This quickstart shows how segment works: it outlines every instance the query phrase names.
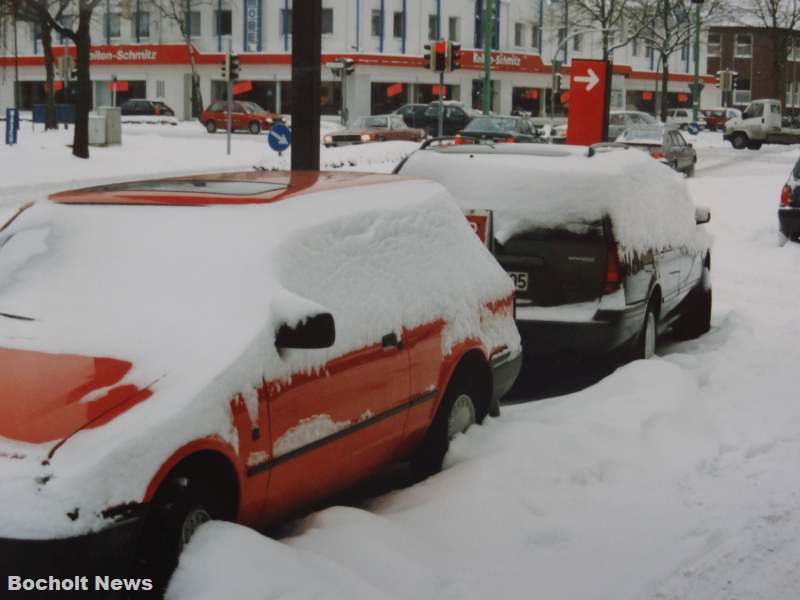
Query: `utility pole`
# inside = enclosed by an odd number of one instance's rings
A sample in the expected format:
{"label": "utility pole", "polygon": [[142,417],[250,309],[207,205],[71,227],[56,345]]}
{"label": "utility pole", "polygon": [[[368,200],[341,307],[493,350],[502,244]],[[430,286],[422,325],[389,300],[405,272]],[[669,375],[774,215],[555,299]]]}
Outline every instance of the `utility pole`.
{"label": "utility pole", "polygon": [[321,21],[322,9],[321,0],[303,0],[294,3],[292,13],[292,70],[291,74],[292,106],[292,137],[291,170],[319,170],[320,148],[320,131]]}
{"label": "utility pole", "polygon": [[491,107],[492,84],[491,83],[491,59],[493,31],[493,8],[492,4],[493,0],[485,0],[483,18],[483,39],[484,61],[484,78],[482,92],[482,110],[483,114],[489,114]]}
{"label": "utility pole", "polygon": [[228,48],[226,56],[226,92],[227,96],[226,125],[226,150],[227,156],[231,154],[232,119],[233,103],[233,98],[231,69],[232,41],[229,37],[228,44]]}

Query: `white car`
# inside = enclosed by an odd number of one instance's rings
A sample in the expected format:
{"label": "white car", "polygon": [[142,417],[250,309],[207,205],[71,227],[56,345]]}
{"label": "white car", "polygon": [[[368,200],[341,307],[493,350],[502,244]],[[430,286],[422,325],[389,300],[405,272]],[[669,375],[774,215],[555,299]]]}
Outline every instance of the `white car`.
{"label": "white car", "polygon": [[691,109],[683,108],[676,108],[667,111],[667,123],[679,126],[679,128],[684,130],[688,128],[688,125],[694,122],[698,123],[701,129],[706,129],[706,119],[702,114],[698,114],[698,119],[694,121]]}

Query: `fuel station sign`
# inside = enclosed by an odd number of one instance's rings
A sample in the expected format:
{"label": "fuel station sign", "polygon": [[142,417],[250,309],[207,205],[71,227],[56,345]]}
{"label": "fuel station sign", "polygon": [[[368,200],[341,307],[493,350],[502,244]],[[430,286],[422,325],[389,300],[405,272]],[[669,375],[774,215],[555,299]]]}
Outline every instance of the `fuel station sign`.
{"label": "fuel station sign", "polygon": [[570,70],[569,108],[567,130],[567,144],[588,145],[604,141],[607,135],[612,71],[608,61],[596,60],[573,59]]}

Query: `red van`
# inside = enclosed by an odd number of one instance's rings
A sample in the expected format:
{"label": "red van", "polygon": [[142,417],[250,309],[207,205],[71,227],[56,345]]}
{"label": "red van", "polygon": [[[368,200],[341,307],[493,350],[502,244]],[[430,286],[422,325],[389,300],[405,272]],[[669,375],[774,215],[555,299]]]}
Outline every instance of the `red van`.
{"label": "red van", "polygon": [[497,402],[515,380],[520,366],[520,340],[514,321],[512,282],[475,235],[448,193],[436,183],[396,176],[309,172],[241,172],[126,183],[62,193],[0,218],[0,554],[9,575],[87,572],[87,554],[107,565],[97,573],[126,572],[133,558],[140,573],[158,587],[166,582],[184,545],[202,522],[220,518],[259,528],[369,475],[389,463],[407,458],[425,475],[438,470],[452,438],[497,411]]}

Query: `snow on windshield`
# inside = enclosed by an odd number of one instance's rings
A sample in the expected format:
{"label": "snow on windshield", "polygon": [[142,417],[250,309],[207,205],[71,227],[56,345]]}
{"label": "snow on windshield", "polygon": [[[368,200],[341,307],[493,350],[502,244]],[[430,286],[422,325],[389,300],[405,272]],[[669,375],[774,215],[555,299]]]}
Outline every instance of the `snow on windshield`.
{"label": "snow on windshield", "polygon": [[622,150],[598,153],[590,158],[586,154],[548,155],[530,155],[502,153],[470,153],[426,150],[413,153],[400,169],[401,174],[431,179],[445,185],[463,209],[489,209],[495,212],[495,238],[502,244],[516,234],[535,227],[557,227],[566,223],[591,222],[611,216],[615,238],[625,252],[640,252],[677,245],[693,249],[707,248],[710,242],[706,234],[695,226],[694,206],[682,177],[641,152]]}

